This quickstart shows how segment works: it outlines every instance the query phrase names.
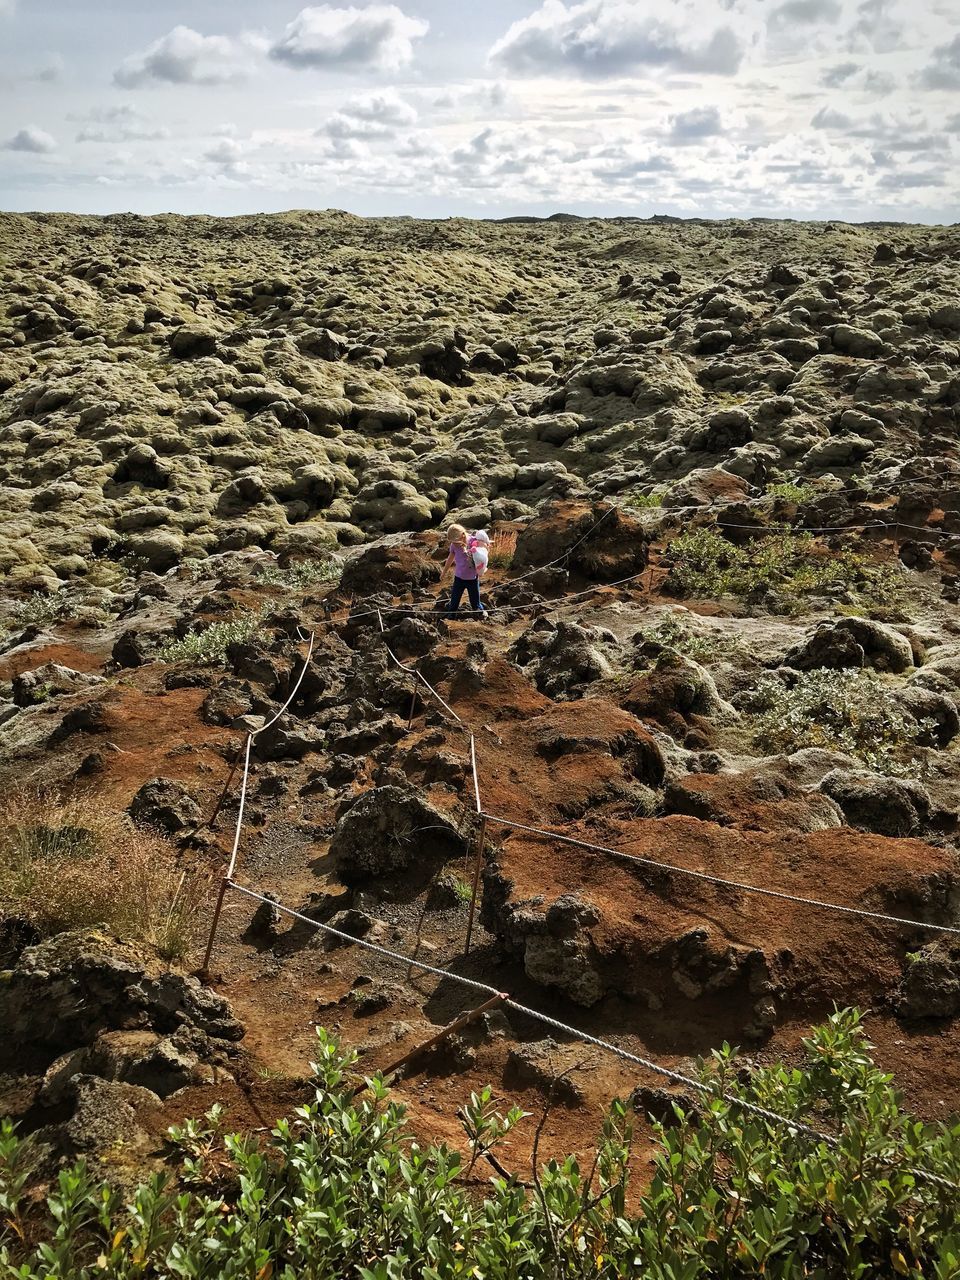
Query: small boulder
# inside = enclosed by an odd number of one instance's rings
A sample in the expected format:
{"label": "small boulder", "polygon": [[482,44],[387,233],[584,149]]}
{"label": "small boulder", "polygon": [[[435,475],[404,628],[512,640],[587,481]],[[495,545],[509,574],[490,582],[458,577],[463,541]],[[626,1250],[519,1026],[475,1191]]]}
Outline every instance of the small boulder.
{"label": "small boulder", "polygon": [[173,331],[169,339],[171,355],[181,359],[202,357],[215,355],[217,351],[217,334],[209,329],[194,325],[183,325]]}
{"label": "small boulder", "polygon": [[345,884],[356,884],[375,877],[422,867],[424,871],[432,870],[437,862],[464,855],[467,843],[451,819],[415,791],[388,784],[366,791],[350,808],[337,824],[329,851],[337,861],[339,875]]}
{"label": "small boulder", "polygon": [[131,818],[139,825],[156,827],[170,834],[176,834],[188,828],[197,827],[203,818],[198,805],[182,784],[169,779],[158,777],[143,784],[134,797],[128,809]]}
{"label": "small boulder", "polygon": [[902,673],[914,664],[914,653],[909,640],[891,627],[872,620],[860,618],[843,618],[835,622],[824,622],[804,641],[789,651],[783,659],[784,665],[803,671],[819,668],[841,669],[869,667],[879,671]]}
{"label": "small boulder", "polygon": [[929,943],[908,957],[903,977],[894,998],[894,1006],[898,1015],[904,1019],[951,1018],[960,1014],[960,944],[937,940]]}
{"label": "small boulder", "polygon": [[63,694],[72,693],[104,683],[103,678],[95,675],[79,672],[55,662],[49,662],[14,677],[12,681],[13,703],[20,708],[29,707]]}
{"label": "small boulder", "polygon": [[924,787],[916,782],[869,773],[836,769],[824,776],[819,789],[839,805],[848,823],[863,830],[889,836],[904,837],[916,833],[930,813],[930,799]]}

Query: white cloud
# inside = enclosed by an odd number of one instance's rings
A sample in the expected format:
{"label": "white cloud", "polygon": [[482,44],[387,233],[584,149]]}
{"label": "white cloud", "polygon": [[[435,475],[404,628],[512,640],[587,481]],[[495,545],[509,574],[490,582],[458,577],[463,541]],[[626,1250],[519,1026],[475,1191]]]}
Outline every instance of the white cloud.
{"label": "white cloud", "polygon": [[156,125],[145,115],[128,103],[95,108],[80,116],[72,115],[67,119],[77,120],[83,126],[76,135],[77,143],[121,143],[133,141],[153,141],[168,138],[171,132],[168,128]]}
{"label": "white cloud", "polygon": [[4,149],[10,151],[38,154],[50,153],[55,150],[57,145],[55,138],[51,135],[38,127],[30,125],[21,129],[12,137],[3,144]]}
{"label": "white cloud", "polygon": [[767,24],[774,29],[783,28],[792,29],[799,26],[810,25],[839,18],[842,11],[840,4],[835,0],[787,0],[771,11]]}
{"label": "white cloud", "polygon": [[46,60],[29,73],[27,78],[33,81],[44,83],[53,83],[61,78],[65,66],[63,58],[58,54],[50,54]]}
{"label": "white cloud", "polygon": [[333,138],[358,138],[377,139],[392,138],[399,129],[408,128],[417,122],[417,111],[392,88],[378,92],[349,99],[317,132],[319,136],[325,134]]}
{"label": "white cloud", "polygon": [[409,64],[413,58],[413,41],[422,38],[429,29],[428,21],[408,16],[394,4],[372,4],[362,9],[351,6],[340,8],[324,4],[303,9],[269,50],[270,58],[296,68],[321,69],[350,69],[373,68],[393,71]]}
{"label": "white cloud", "polygon": [[920,87],[928,89],[960,90],[960,34],[952,40],[934,49],[932,59],[916,78],[916,82]]}
{"label": "white cloud", "polygon": [[139,54],[128,57],[114,73],[114,83],[125,88],[138,88],[154,83],[214,85],[241,80],[249,71],[251,43],[221,35],[205,36],[186,26],[178,25]]}
{"label": "white cloud", "polygon": [[814,116],[811,121],[812,127],[816,129],[844,131],[850,130],[854,122],[849,115],[834,109],[823,106]]}
{"label": "white cloud", "polygon": [[896,77],[888,72],[877,70],[870,70],[865,73],[863,79],[863,87],[869,94],[880,97],[886,97],[895,91],[898,83]]}
{"label": "white cloud", "polygon": [[511,95],[506,85],[500,80],[480,80],[474,82],[449,84],[440,89],[412,90],[434,112],[453,113],[499,112],[511,104]]}
{"label": "white cloud", "polygon": [[724,25],[704,34],[692,24],[682,27],[649,14],[637,0],[586,0],[568,5],[562,0],[545,0],[539,9],[527,17],[516,21],[490,50],[489,61],[517,74],[547,75],[563,72],[587,77],[625,75],[648,69],[733,75],[744,57],[744,47],[730,26]]}
{"label": "white cloud", "polygon": [[[852,49],[870,49],[880,53],[900,50],[907,41],[905,27],[899,16],[896,0],[862,0],[857,9],[857,17],[847,33],[847,46]],[[922,13],[913,15],[913,26],[916,31],[918,17],[922,19]]]}
{"label": "white cloud", "polygon": [[0,0],[0,17],[12,16],[16,10],[17,0]]}
{"label": "white cloud", "polygon": [[698,143],[703,139],[723,134],[723,124],[719,110],[715,107],[695,107],[688,111],[670,115],[670,138],[675,144]]}
{"label": "white cloud", "polygon": [[820,84],[828,88],[835,88],[847,82],[860,68],[860,64],[853,62],[846,62],[826,68],[820,75]]}

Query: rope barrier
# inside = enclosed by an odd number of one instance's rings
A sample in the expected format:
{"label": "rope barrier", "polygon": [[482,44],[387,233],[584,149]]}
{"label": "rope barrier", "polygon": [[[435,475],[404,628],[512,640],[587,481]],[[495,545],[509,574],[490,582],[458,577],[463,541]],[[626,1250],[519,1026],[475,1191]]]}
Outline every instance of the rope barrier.
{"label": "rope barrier", "polygon": [[[418,670],[401,661],[384,639],[384,646],[388,654],[397,666],[404,671],[413,674],[416,681],[421,682],[440,704],[453,718],[459,726],[466,728],[462,719]],[[377,609],[376,612],[381,633],[385,632],[381,611]]]}
{"label": "rope barrier", "polygon": [[476,747],[474,734],[470,732],[470,745],[471,767],[474,789],[475,805],[477,814],[482,817],[483,816],[480,796],[479,783],[476,759]]}
{"label": "rope barrier", "polygon": [[[243,771],[238,812],[231,851],[226,872],[222,880],[214,910],[212,921],[201,969],[201,974],[208,971],[214,943],[227,889],[234,875],[239,852],[249,779],[251,751],[256,737],[274,725],[289,708],[301,686],[312,657],[316,635],[315,631],[310,633],[308,650],[299,676],[286,700],[274,716],[257,729],[248,733],[245,746]],[[303,640],[303,633],[298,626],[298,636]]]}
{"label": "rope barrier", "polygon": [[[354,936],[316,920],[256,891],[231,881],[229,887],[254,900],[269,904],[279,912],[348,943],[384,957],[410,970],[415,968],[461,986],[498,998],[507,1007],[557,1031],[610,1053],[622,1060],[641,1067],[674,1083],[708,1095],[713,1092],[708,1084],[625,1049],[611,1041],[593,1035],[513,999],[510,995],[490,985],[421,961],[407,955]],[[820,1131],[802,1121],[787,1116],[723,1091],[720,1096],[729,1104],[757,1116],[771,1124],[785,1127],[836,1148],[839,1144],[838,1138]],[[909,1167],[906,1171],[916,1177],[954,1192],[960,1191],[960,1185],[923,1169]]]}
{"label": "rope barrier", "polygon": [[[505,1006],[540,1023],[702,1094],[713,1093],[707,1084],[563,1022],[515,1000],[493,987],[362,939],[315,920],[234,880],[248,786],[251,750],[256,736],[274,725],[289,708],[304,679],[313,652],[316,632],[312,632],[302,671],[285,703],[267,723],[248,734],[237,821],[228,869],[221,886],[202,971],[207,970],[225,895],[229,888],[323,932],[407,967],[408,973],[415,968],[500,1000]],[[960,935],[958,928],[930,924],[796,896],[679,867],[488,814],[481,803],[474,733],[416,668],[413,678],[423,684],[460,727],[470,732],[470,759],[476,811],[481,820],[481,834],[477,857],[478,871],[483,847],[483,835],[487,822],[655,868],[747,892],[885,922]],[[731,1105],[836,1148],[839,1140],[802,1122],[724,1092],[720,1095]],[[960,1185],[920,1168],[907,1167],[906,1172],[921,1180],[957,1193]],[[616,507],[612,507],[566,552],[544,568],[548,568],[569,556]],[[400,660],[384,638],[384,644],[392,661],[408,674],[411,668]],[[385,632],[381,608],[369,611],[377,616],[381,633]],[[609,586],[623,585],[642,575],[638,574]],[[593,594],[597,586],[578,595]]]}
{"label": "rope barrier", "polygon": [[682,875],[720,886],[800,904],[899,925],[960,936],[960,928],[903,918],[887,914],[789,894],[784,892],[724,878],[633,854],[611,847],[580,840],[560,833],[527,825],[484,812],[481,817],[495,824],[590,851],[610,855],[651,868]]}

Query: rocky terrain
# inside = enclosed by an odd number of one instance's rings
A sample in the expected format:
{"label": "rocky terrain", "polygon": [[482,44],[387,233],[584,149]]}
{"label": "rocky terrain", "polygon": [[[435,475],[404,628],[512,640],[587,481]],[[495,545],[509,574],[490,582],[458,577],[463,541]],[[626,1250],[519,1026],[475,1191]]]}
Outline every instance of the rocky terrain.
{"label": "rocky terrain", "polygon": [[[237,750],[295,689],[311,631],[316,647],[288,713],[256,740],[237,879],[316,921],[502,988],[554,1016],[675,1066],[730,1039],[759,1061],[794,1060],[804,1031],[839,1004],[867,1010],[869,1035],[919,1113],[945,1119],[959,1110],[960,946],[924,924],[959,928],[960,540],[960,302],[955,294],[960,234],[955,228],[563,219],[534,223],[365,221],[338,212],[235,219],[3,217],[0,326],[0,570],[4,575],[0,658],[0,781],[10,797],[0,821],[0,1024],[14,1029],[0,1060],[1,1106],[42,1132],[52,1152],[84,1152],[116,1172],[148,1158],[165,1123],[221,1100],[249,1125],[298,1092],[318,1024],[359,1046],[366,1071],[387,1065],[470,1005],[470,993],[324,935],[270,906],[228,894],[210,973],[193,977],[238,814]],[[655,1110],[655,1081],[517,1016],[495,1011],[411,1068],[400,1088],[424,1132],[452,1137],[458,1101],[482,1080],[533,1109],[551,1089],[559,1103],[546,1136],[556,1151],[577,1150],[612,1093],[634,1090]],[[174,955],[156,930],[89,906],[56,916],[26,884],[60,875],[62,833],[87,857],[90,813],[109,812],[134,842],[108,875],[129,877],[139,840],[176,871],[170,917],[187,883],[198,890],[189,946]],[[493,530],[488,621],[446,621],[436,609],[449,520]],[[579,841],[575,845],[489,822],[475,947],[463,954],[477,825],[466,727],[473,732],[485,811]],[[412,684],[386,647],[433,684],[462,723]],[[917,922],[902,926],[798,902],[810,898]],[[773,899],[681,873],[684,869],[789,895]]]}

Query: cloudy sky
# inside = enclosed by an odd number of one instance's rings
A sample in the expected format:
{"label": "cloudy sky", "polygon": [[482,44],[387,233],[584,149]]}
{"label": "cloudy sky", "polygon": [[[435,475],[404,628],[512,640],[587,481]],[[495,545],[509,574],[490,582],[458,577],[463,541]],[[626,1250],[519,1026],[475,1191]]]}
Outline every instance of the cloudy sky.
{"label": "cloudy sky", "polygon": [[0,207],[19,210],[241,212],[307,207],[428,216],[572,212],[956,221],[960,219],[960,0],[478,0],[401,0],[311,5],[270,0],[0,0]]}

